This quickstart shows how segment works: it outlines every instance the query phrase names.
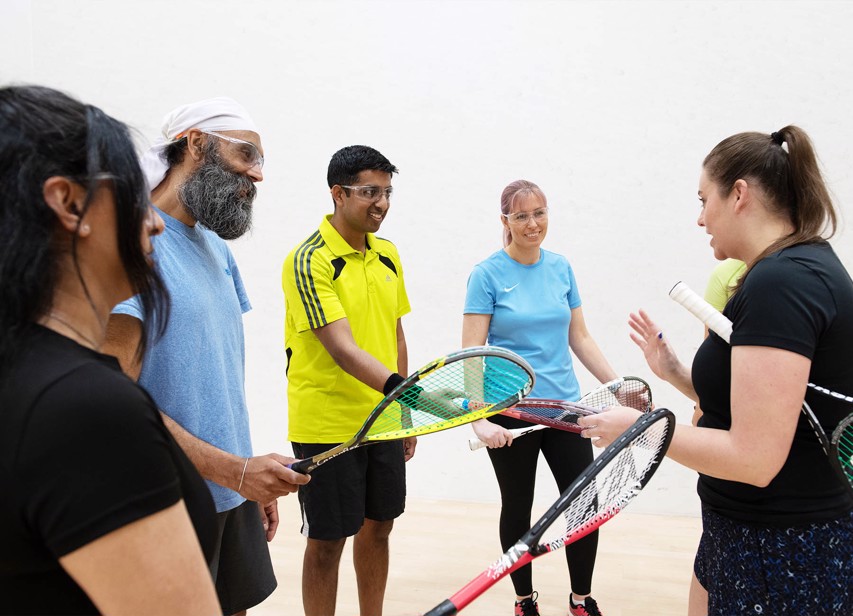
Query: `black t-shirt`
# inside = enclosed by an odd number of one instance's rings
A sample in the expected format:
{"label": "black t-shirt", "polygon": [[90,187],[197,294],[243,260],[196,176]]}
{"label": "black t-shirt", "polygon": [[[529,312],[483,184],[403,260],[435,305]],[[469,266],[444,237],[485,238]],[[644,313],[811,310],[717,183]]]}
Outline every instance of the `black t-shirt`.
{"label": "black t-shirt", "polygon": [[[853,281],[827,242],[792,247],[773,254],[755,264],[723,312],[733,323],[731,345],[763,346],[784,349],[803,355],[812,361],[809,381],[835,391],[850,394],[853,389]],[[725,516],[745,522],[776,526],[794,526],[836,518],[853,508],[853,501],[832,468],[806,418],[801,415],[789,455],[778,475],[765,488],[699,475],[698,492],[704,505]],[[712,332],[698,350],[692,368],[692,378],[703,413],[699,426],[729,430],[731,424],[731,349],[721,338]],[[845,404],[809,389],[805,398],[827,433],[850,411]]]}
{"label": "black t-shirt", "polygon": [[0,383],[0,563],[0,613],[79,614],[98,613],[93,603],[58,563],[59,558],[119,528],[164,509],[183,499],[207,559],[211,559],[216,533],[215,509],[207,486],[166,428],[150,396],[122,373],[116,359],[90,350],[48,329],[34,325],[26,352]]}

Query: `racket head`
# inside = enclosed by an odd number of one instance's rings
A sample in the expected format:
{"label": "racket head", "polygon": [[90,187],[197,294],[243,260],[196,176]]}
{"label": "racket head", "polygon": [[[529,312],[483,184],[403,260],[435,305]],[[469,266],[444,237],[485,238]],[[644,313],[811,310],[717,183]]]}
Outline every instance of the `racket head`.
{"label": "racket head", "polygon": [[853,491],[853,414],[850,414],[840,422],[833,432],[830,441],[831,462],[844,478],[848,487]]}
{"label": "racket head", "polygon": [[807,422],[812,430],[825,454],[830,457],[829,440],[823,428],[815,414],[812,410],[808,403],[804,399],[801,409],[802,415],[806,418]]}
{"label": "racket head", "polygon": [[675,426],[675,415],[665,407],[646,412],[615,441],[605,449],[578,477],[543,516],[531,528],[519,542],[528,546],[532,555],[537,556],[560,548],[585,536],[622,510],[647,484],[662,462],[670,444]]}
{"label": "racket head", "polygon": [[467,423],[495,414],[516,402],[532,390],[535,380],[534,370],[526,361],[514,352],[495,346],[480,346],[466,348],[434,360],[407,377],[381,400],[368,416],[359,431],[348,441],[310,458],[292,463],[289,467],[301,473],[309,473],[331,459],[365,443],[394,440],[436,432]]}
{"label": "racket head", "polygon": [[586,409],[568,401],[542,398],[524,398],[509,408],[504,410],[501,414],[528,422],[576,433],[580,433],[581,429],[577,422],[578,418],[589,413]]}
{"label": "racket head", "polygon": [[587,535],[624,508],[645,486],[657,470],[669,447],[675,425],[674,415],[668,409],[660,408],[644,414],[588,466],[538,521],[497,561],[453,595],[426,613],[425,616],[445,616],[456,614],[482,594],[502,578],[530,562],[536,557],[564,546]]}
{"label": "racket head", "polygon": [[581,433],[581,427],[576,423],[579,417],[591,414],[612,406],[628,406],[647,413],[652,407],[652,394],[649,384],[639,377],[627,376],[612,380],[589,392],[577,402],[542,398],[525,398],[506,410],[502,414],[533,423],[540,424],[570,432]]}
{"label": "racket head", "polygon": [[531,391],[535,381],[534,371],[528,362],[512,351],[497,346],[481,346],[466,348],[429,363],[408,377],[386,396],[371,413],[356,438],[360,441],[380,441],[393,440],[437,432],[496,414],[519,401]]}
{"label": "racket head", "polygon": [[647,413],[652,407],[652,393],[649,384],[641,378],[633,376],[625,376],[607,382],[583,396],[577,403],[600,410],[613,406],[625,406]]}

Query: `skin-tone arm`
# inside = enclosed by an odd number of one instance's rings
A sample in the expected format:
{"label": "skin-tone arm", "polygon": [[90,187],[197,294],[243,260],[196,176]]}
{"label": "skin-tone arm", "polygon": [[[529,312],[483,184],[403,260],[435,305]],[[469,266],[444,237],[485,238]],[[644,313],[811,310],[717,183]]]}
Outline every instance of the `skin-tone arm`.
{"label": "skin-tone arm", "polygon": [[[401,319],[397,320],[397,337],[398,359],[398,373],[405,376],[408,375],[408,358],[407,345]],[[417,444],[417,437],[409,437],[403,440],[404,452],[404,459],[407,463],[414,455]]]}
{"label": "skin-tone arm", "polygon": [[581,306],[571,310],[571,318],[569,330],[569,347],[589,372],[602,383],[612,380],[618,376],[606,359],[587,328]]}
{"label": "skin-tone arm", "polygon": [[[462,346],[466,348],[473,346],[483,346],[486,342],[491,318],[491,314],[463,314]],[[486,419],[480,419],[471,424],[477,438],[487,444],[489,448],[497,448],[512,445],[513,435],[505,428]]]}
{"label": "skin-tone arm", "polygon": [[[312,330],[331,357],[340,368],[363,383],[382,393],[385,384],[392,372],[371,354],[359,347],[354,338],[348,319],[342,318]],[[408,371],[408,363],[407,348],[401,319],[397,319],[397,327],[398,373],[405,376]],[[404,440],[404,454],[407,462],[414,454],[417,438],[411,437]]]}
{"label": "skin-tone arm", "polygon": [[[166,414],[161,412],[165,425],[204,478],[236,491],[246,498],[259,503],[269,540],[274,533],[278,522],[278,517],[274,502],[276,498],[296,491],[298,487],[310,480],[309,476],[294,472],[285,466],[295,459],[275,453],[252,457],[246,465],[246,459],[224,451],[194,436]],[[130,316],[113,314],[109,319],[106,338],[102,351],[117,358],[124,372],[136,381],[141,370],[141,366],[136,357],[136,349],[142,333],[140,320]],[[240,488],[241,475],[244,480]],[[269,509],[271,516],[265,513]],[[243,477],[244,464],[246,469]]]}
{"label": "skin-tone arm", "polygon": [[195,614],[202,616],[221,613],[213,582],[183,501],[172,506],[122,527],[60,558],[60,564],[88,595],[102,614],[144,614],[148,615]]}
{"label": "skin-tone arm", "polygon": [[[667,455],[681,464],[709,476],[764,487],[772,480],[783,466],[791,447],[807,385],[811,363],[808,358],[789,351],[769,347],[737,346],[732,348],[732,364],[731,401],[732,425],[728,431],[679,424]],[[624,407],[618,407],[595,416],[582,418],[579,422],[584,428],[583,436],[597,438],[596,445],[605,446],[612,442],[637,419],[638,412]]]}
{"label": "skin-tone arm", "polygon": [[[348,319],[342,318],[326,325],[312,330],[326,350],[339,367],[352,376],[373,389],[381,392],[388,378],[393,373],[373,356],[359,347],[354,339]],[[398,321],[398,333],[401,328]]]}

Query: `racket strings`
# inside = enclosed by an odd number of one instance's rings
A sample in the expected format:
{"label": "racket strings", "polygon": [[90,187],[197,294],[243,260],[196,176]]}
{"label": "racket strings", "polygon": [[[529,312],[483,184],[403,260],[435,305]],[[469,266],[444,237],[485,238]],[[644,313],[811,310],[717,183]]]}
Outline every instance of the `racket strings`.
{"label": "racket strings", "polygon": [[838,447],[838,458],[849,480],[853,480],[853,434],[853,430],[849,430],[839,442]]}
{"label": "racket strings", "polygon": [[524,420],[565,428],[564,424],[576,425],[579,416],[590,414],[588,409],[601,410],[614,406],[626,406],[646,412],[651,408],[651,392],[647,383],[634,377],[627,377],[588,393],[576,403],[538,398],[525,399],[514,405],[506,414]]}
{"label": "racket strings", "polygon": [[600,410],[612,406],[625,406],[644,411],[649,410],[651,405],[651,394],[650,389],[644,381],[633,377],[627,377],[614,385],[602,387],[584,396],[579,402],[584,405]]}
{"label": "racket strings", "polygon": [[641,491],[647,477],[665,453],[669,423],[661,419],[652,425],[602,467],[569,505],[561,516],[545,530],[536,551],[553,551],[586,535],[622,509]]}
{"label": "racket strings", "polygon": [[389,404],[378,416],[368,431],[366,440],[382,440],[437,431],[441,426],[449,426],[470,421],[473,415],[485,416],[495,413],[490,409],[494,405],[507,405],[514,401],[532,385],[532,377],[522,366],[508,358],[491,356],[487,357],[471,357],[444,364],[424,375],[399,392],[396,402]]}
{"label": "racket strings", "polygon": [[853,415],[850,415],[840,423],[833,434],[832,443],[835,450],[835,455],[843,473],[851,484],[853,484]]}

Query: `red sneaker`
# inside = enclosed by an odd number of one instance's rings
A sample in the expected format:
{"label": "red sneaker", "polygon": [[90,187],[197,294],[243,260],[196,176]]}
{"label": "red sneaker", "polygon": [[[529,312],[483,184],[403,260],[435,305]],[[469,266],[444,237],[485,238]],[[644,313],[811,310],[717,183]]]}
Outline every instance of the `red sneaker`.
{"label": "red sneaker", "polygon": [[569,616],[603,616],[597,605],[596,601],[591,597],[587,596],[583,604],[575,604],[570,595],[569,606]]}
{"label": "red sneaker", "polygon": [[531,596],[520,601],[515,602],[514,616],[539,616],[538,605],[536,601],[538,598],[538,593],[534,591]]}

